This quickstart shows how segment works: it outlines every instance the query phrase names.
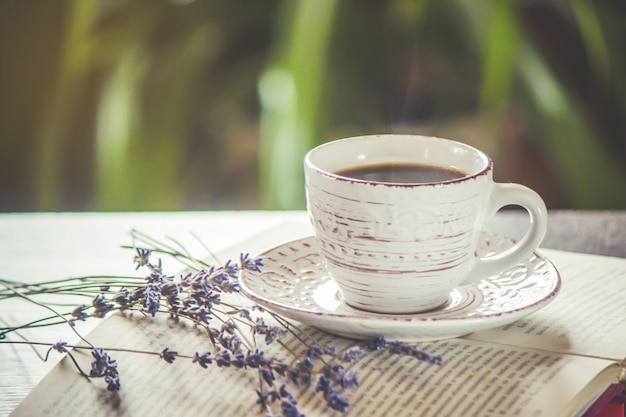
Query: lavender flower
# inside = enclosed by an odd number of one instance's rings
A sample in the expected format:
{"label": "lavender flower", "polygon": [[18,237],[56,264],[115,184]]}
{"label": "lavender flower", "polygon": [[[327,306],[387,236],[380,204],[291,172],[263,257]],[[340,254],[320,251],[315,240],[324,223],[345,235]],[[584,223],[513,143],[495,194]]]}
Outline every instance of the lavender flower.
{"label": "lavender flower", "polygon": [[149,282],[146,286],[146,288],[143,302],[143,306],[144,310],[151,314],[152,317],[155,317],[160,308],[160,304],[161,292],[159,285],[155,283]]}
{"label": "lavender flower", "polygon": [[134,258],[134,263],[136,263],[136,270],[142,267],[150,264],[149,261],[152,251],[147,249],[140,248],[136,248],[136,252],[137,254]]}
{"label": "lavender flower", "polygon": [[121,388],[121,384],[119,379],[119,375],[114,376],[116,377],[108,376],[108,375],[104,377],[104,379],[107,384],[107,390],[110,391],[119,391]]}
{"label": "lavender flower", "polygon": [[133,305],[137,303],[142,301],[145,296],[145,286],[143,286],[135,289],[129,294],[128,303],[129,304]]}
{"label": "lavender flower", "polygon": [[287,369],[287,375],[290,380],[296,384],[304,387],[308,387],[311,385],[312,377],[312,372],[314,368],[314,365],[308,357],[305,357],[303,361],[296,361],[291,367]]}
{"label": "lavender flower", "polygon": [[220,367],[229,367],[231,363],[231,356],[230,351],[229,351],[225,349],[221,351],[220,351],[216,357],[216,364]]}
{"label": "lavender flower", "polygon": [[275,358],[271,358],[268,362],[267,366],[281,376],[285,376],[288,366],[283,362]]}
{"label": "lavender flower", "polygon": [[331,391],[332,391],[332,382],[330,378],[329,378],[325,375],[321,375],[318,379],[315,389],[315,392],[320,392],[327,393]]}
{"label": "lavender flower", "polygon": [[261,405],[261,411],[265,411],[269,409],[269,404],[278,401],[280,401],[281,412],[283,417],[304,417],[304,414],[300,413],[297,407],[297,403],[292,396],[286,389],[285,384],[282,384],[278,392],[273,389],[263,392],[256,390],[257,396],[257,404]]}
{"label": "lavender flower", "polygon": [[272,402],[272,403],[277,401],[280,400],[280,394],[274,390],[272,389],[271,389],[266,392],[266,396],[269,401]]}
{"label": "lavender flower", "polygon": [[164,282],[165,281],[167,277],[166,277],[159,272],[161,271],[154,271],[144,279],[148,283],[160,284]]}
{"label": "lavender flower", "polygon": [[265,334],[267,331],[268,327],[265,322],[263,318],[259,317],[256,320],[254,329],[254,333],[257,334]]}
{"label": "lavender flower", "polygon": [[261,272],[261,266],[263,266],[263,257],[251,258],[249,253],[243,254],[243,252],[240,256],[240,261],[241,267],[247,270],[255,272]]}
{"label": "lavender flower", "polygon": [[345,371],[343,366],[338,363],[330,363],[324,368],[323,372],[325,376],[335,383],[340,383],[343,379]]}
{"label": "lavender flower", "polygon": [[374,351],[382,349],[386,346],[386,340],[383,336],[379,336],[370,340],[367,344],[367,348]]}
{"label": "lavender flower", "polygon": [[68,351],[66,345],[67,347],[67,342],[62,341],[54,343],[51,347],[52,349],[60,353],[64,353]]}
{"label": "lavender flower", "polygon": [[269,369],[264,368],[266,369],[260,369],[259,371],[263,379],[268,385],[272,385],[274,380],[275,380],[275,376],[273,372]]}
{"label": "lavender flower", "polygon": [[230,281],[220,286],[220,290],[225,293],[236,293],[240,292],[239,283],[238,281]]}
{"label": "lavender flower", "polygon": [[240,351],[237,351],[234,355],[234,357],[230,360],[230,364],[234,367],[237,368],[242,369],[246,367],[246,363],[244,354]]}
{"label": "lavender flower", "polygon": [[228,284],[231,278],[227,272],[222,268],[214,269],[212,268],[209,272],[210,279],[210,283],[214,285],[219,287]]}
{"label": "lavender flower", "polygon": [[234,335],[236,334],[237,328],[233,321],[227,321],[222,324],[221,329],[222,332],[227,334]]}
{"label": "lavender flower", "polygon": [[125,306],[129,304],[130,304],[130,300],[129,291],[127,288],[123,287],[118,293],[113,296],[112,301],[120,306]]}
{"label": "lavender flower", "polygon": [[112,391],[119,391],[121,384],[120,386],[119,374],[116,361],[111,358],[103,349],[96,348],[92,350],[92,355],[94,360],[91,364],[91,369],[89,375],[91,377],[104,377],[104,379],[107,384],[107,390]]}
{"label": "lavender flower", "polygon": [[217,339],[220,344],[221,345],[232,352],[235,352],[239,350],[242,344],[241,339],[237,335],[232,332],[227,331],[226,329],[222,329],[222,331],[218,335]]}
{"label": "lavender flower", "polygon": [[165,347],[163,351],[160,353],[160,357],[168,363],[173,363],[178,353],[177,351],[170,350],[169,348]]}
{"label": "lavender flower", "polygon": [[211,277],[206,270],[202,270],[191,276],[186,276],[181,283],[181,287],[188,289],[188,294],[189,298],[187,302],[197,305],[204,306],[210,310],[214,304],[221,304],[219,292],[221,291],[220,286],[214,285],[211,281]]}
{"label": "lavender flower", "polygon": [[332,387],[332,380],[325,375],[321,375],[318,379],[315,391],[318,392],[322,392],[323,396],[327,403],[330,408],[341,412],[345,412],[346,408],[349,406],[349,402],[338,392]]}
{"label": "lavender flower", "polygon": [[[365,354],[362,349],[377,351],[385,348],[391,353],[409,356],[432,363],[441,364],[441,357],[429,355],[408,344],[400,342],[387,342],[384,337],[378,337],[361,346],[352,346],[338,353],[336,348],[305,344],[305,335],[300,336],[298,328],[288,329],[279,318],[280,326],[275,326],[260,317],[253,320],[251,312],[266,313],[265,307],[255,305],[248,309],[233,306],[224,294],[239,291],[238,275],[244,270],[260,272],[264,261],[262,257],[253,257],[246,253],[240,254],[239,263],[229,261],[221,267],[213,267],[175,277],[163,275],[160,259],[156,265],[150,262],[151,249],[136,248],[135,261],[137,268],[148,267],[149,273],[143,284],[127,288],[123,287],[109,299],[100,294],[91,300],[91,306],[81,305],[74,309],[69,320],[70,324],[90,317],[102,317],[115,308],[135,310],[139,308],[153,317],[160,312],[166,312],[175,319],[187,319],[206,332],[215,351],[197,352],[192,356],[192,362],[206,369],[214,363],[220,368],[253,369],[258,372],[260,388],[256,391],[259,403],[264,411],[273,412],[280,406],[280,412],[283,417],[303,417],[292,394],[286,388],[290,381],[300,388],[307,389],[314,385],[315,392],[320,393],[329,408],[343,413],[349,408],[349,401],[343,396],[344,390],[357,388],[359,384],[358,372],[346,369],[344,365],[357,361]],[[82,371],[65,342],[51,344],[48,355],[52,349],[60,353],[67,353],[83,376],[104,379],[109,391],[118,391],[121,387],[117,363],[102,349],[96,348],[92,350],[93,360],[89,374]],[[307,348],[303,358],[292,363],[273,357],[267,357],[261,349],[261,338],[267,346],[290,332]],[[171,365],[180,354],[176,351],[166,347],[157,355]],[[249,340],[254,348],[245,343],[249,339],[242,335],[241,325],[249,326],[253,334]],[[0,333],[0,339],[5,338],[7,332]],[[109,292],[108,285],[102,292]],[[287,349],[293,350],[289,342]]]}
{"label": "lavender flower", "polygon": [[332,347],[326,347],[324,350],[325,354],[330,356],[334,358],[337,357],[336,348],[335,346],[330,346]]}
{"label": "lavender flower", "polygon": [[108,312],[114,309],[114,304],[110,303],[107,303],[105,297],[102,295],[97,295],[92,301],[92,305],[94,309],[93,317],[100,318],[104,318]]}
{"label": "lavender flower", "polygon": [[313,359],[317,358],[321,358],[324,355],[325,351],[320,347],[316,345],[312,345],[307,348],[307,350],[305,356],[306,356]]}
{"label": "lavender flower", "polygon": [[272,389],[262,392],[256,389],[257,397],[258,397],[256,403],[261,406],[261,411],[265,411],[269,409],[269,404],[281,400],[280,393]]}
{"label": "lavender flower", "polygon": [[241,309],[239,312],[239,317],[240,317],[249,321],[252,321],[252,318],[249,310],[245,309]]}
{"label": "lavender flower", "polygon": [[305,417],[305,415],[300,413],[298,409],[295,401],[291,398],[287,398],[282,400],[281,405],[281,410],[283,417]]}
{"label": "lavender flower", "polygon": [[213,317],[210,314],[210,310],[203,306],[193,306],[184,312],[186,316],[193,320],[195,324],[202,324],[209,325]]}
{"label": "lavender flower", "polygon": [[263,357],[264,352],[257,349],[253,352],[249,351],[246,356],[246,363],[248,367],[255,369],[265,365],[266,363],[265,359]]}
{"label": "lavender flower", "polygon": [[349,402],[342,396],[336,391],[332,391],[329,395],[327,401],[327,405],[332,409],[344,413],[349,405]]}
{"label": "lavender flower", "polygon": [[196,351],[192,360],[192,363],[197,363],[202,367],[206,369],[208,365],[212,363],[212,359],[210,357],[210,352],[207,352],[200,354]]}
{"label": "lavender flower", "polygon": [[288,334],[288,332],[285,328],[272,326],[272,327],[266,325],[264,320],[259,317],[256,321],[254,329],[254,333],[260,335],[265,335],[265,343],[269,345],[278,338],[284,336]]}
{"label": "lavender flower", "polygon": [[236,279],[238,278],[238,274],[241,269],[241,267],[235,263],[232,263],[229,259],[226,264],[224,266],[224,270],[232,279]]}
{"label": "lavender flower", "polygon": [[343,351],[339,355],[341,359],[350,363],[352,363],[358,360],[364,353],[359,346],[353,346],[348,348]]}
{"label": "lavender flower", "polygon": [[340,383],[343,388],[346,389],[356,389],[359,385],[358,378],[358,374],[357,372],[353,370],[348,370],[350,371],[345,372],[342,379]]}
{"label": "lavender flower", "polygon": [[388,343],[388,348],[389,352],[400,355],[410,356],[423,361],[440,366],[442,364],[442,360],[441,356],[437,355],[438,356],[430,355],[418,349],[418,348],[405,342],[395,341]]}
{"label": "lavender flower", "polygon": [[185,287],[189,287],[194,290],[206,288],[204,287],[208,285],[208,275],[207,271],[203,269],[199,271],[192,275],[190,273],[181,279],[182,282]]}
{"label": "lavender flower", "polygon": [[272,403],[277,401],[280,400],[280,394],[274,390],[272,389],[265,391],[265,397]]}
{"label": "lavender flower", "polygon": [[84,321],[88,316],[88,314],[84,311],[88,309],[88,308],[89,307],[83,304],[78,306],[72,311],[71,316],[74,318],[71,320],[79,320]]}
{"label": "lavender flower", "polygon": [[286,384],[282,384],[279,390],[279,391],[281,398],[292,399],[292,395],[288,392],[286,388]]}
{"label": "lavender flower", "polygon": [[259,311],[257,312],[264,313],[266,311],[265,308],[259,305],[256,304],[252,306],[252,310],[255,311]]}
{"label": "lavender flower", "polygon": [[280,337],[282,337],[288,334],[288,330],[278,327],[270,327],[266,333],[265,336],[265,342],[268,346],[270,344]]}
{"label": "lavender flower", "polygon": [[268,395],[265,393],[263,393],[258,390],[256,390],[257,395],[258,397],[256,403],[260,405],[261,407],[261,411],[268,409]]}
{"label": "lavender flower", "polygon": [[92,349],[92,355],[94,360],[91,364],[91,370],[88,376],[95,377],[102,377],[106,375],[110,370],[116,368],[116,361],[111,358],[104,350],[99,348]]}

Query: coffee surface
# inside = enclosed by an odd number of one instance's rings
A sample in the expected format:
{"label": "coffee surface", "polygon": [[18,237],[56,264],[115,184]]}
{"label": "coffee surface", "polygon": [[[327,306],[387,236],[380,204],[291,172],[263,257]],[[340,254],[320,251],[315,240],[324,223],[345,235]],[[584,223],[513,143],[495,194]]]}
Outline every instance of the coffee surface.
{"label": "coffee surface", "polygon": [[467,173],[448,167],[417,164],[379,164],[377,165],[359,166],[343,170],[336,172],[337,175],[360,180],[369,181],[395,183],[428,183],[448,181],[464,177],[468,175]]}

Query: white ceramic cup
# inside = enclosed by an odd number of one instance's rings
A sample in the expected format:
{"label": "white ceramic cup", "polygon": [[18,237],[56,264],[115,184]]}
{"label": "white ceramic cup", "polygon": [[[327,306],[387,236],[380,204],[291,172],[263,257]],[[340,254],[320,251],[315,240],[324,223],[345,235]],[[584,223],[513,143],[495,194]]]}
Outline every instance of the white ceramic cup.
{"label": "white ceramic cup", "polygon": [[[323,261],[329,274],[339,287],[346,302],[355,308],[380,313],[416,313],[434,309],[445,304],[452,289],[496,275],[530,257],[545,236],[547,213],[544,202],[536,192],[519,184],[494,183],[492,160],[482,152],[465,144],[441,138],[409,135],[371,135],[337,140],[320,145],[307,154],[304,161],[306,182],[307,206]],[[531,222],[526,233],[512,248],[485,258],[475,256],[475,251],[484,221],[505,205],[516,205],[527,209]],[[422,183],[390,183],[354,179],[336,173],[357,167],[386,164],[413,164],[453,168],[467,174],[459,178],[442,182]]]}

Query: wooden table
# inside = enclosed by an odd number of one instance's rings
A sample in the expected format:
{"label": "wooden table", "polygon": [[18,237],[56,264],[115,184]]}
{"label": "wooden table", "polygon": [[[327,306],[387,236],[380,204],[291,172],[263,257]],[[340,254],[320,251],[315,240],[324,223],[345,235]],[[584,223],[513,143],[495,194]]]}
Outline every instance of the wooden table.
{"label": "wooden table", "polygon": [[[31,282],[94,274],[125,275],[134,272],[133,253],[119,246],[131,243],[127,233],[133,227],[159,238],[170,236],[180,241],[194,253],[202,254],[204,250],[192,233],[200,238],[214,253],[233,246],[286,222],[292,223],[307,230],[308,218],[305,212],[275,212],[247,211],[239,212],[123,213],[0,214],[0,278]],[[626,212],[586,212],[558,211],[550,213],[548,232],[543,246],[549,248],[626,257]],[[56,362],[41,363],[28,349],[9,345],[0,345],[0,416],[8,415]],[[488,223],[487,230],[515,238],[521,235],[527,221],[524,214],[517,211],[503,211]],[[9,320],[28,313],[0,303],[0,319]],[[240,250],[252,252],[259,249],[241,246]]]}

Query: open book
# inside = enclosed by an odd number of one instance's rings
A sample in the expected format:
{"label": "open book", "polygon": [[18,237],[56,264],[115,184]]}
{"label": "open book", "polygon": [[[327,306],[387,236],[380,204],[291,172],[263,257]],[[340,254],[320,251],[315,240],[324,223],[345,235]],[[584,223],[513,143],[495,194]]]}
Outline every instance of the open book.
{"label": "open book", "polygon": [[[430,354],[443,356],[443,366],[437,366],[408,358],[375,352],[356,363],[355,368],[360,374],[360,388],[345,393],[351,404],[345,415],[356,416],[582,416],[589,404],[608,388],[624,379],[623,361],[626,357],[626,259],[613,258],[548,250],[541,250],[556,266],[562,277],[562,290],[555,300],[545,308],[513,324],[455,339],[419,344],[420,348]],[[54,415],[126,416],[155,415],[197,416],[243,416],[266,415],[259,410],[255,390],[259,377],[252,372],[209,366],[206,370],[181,359],[174,364],[168,364],[157,358],[121,352],[114,352],[123,379],[120,393],[109,393],[99,382],[90,383],[80,377],[68,357],[62,360],[17,408],[11,416]],[[192,328],[174,324],[167,320],[115,314],[102,322],[87,338],[96,345],[115,346],[140,350],[161,351],[165,345],[175,350],[191,352],[207,350],[208,342]],[[240,245],[227,253],[220,254],[223,259],[237,257],[240,250],[258,252],[309,233],[308,227],[286,225]],[[328,410],[320,396],[311,389],[297,396],[300,411],[310,416],[337,416],[342,414]],[[303,329],[320,344],[330,341],[337,346],[351,343],[314,329]],[[74,356],[88,369],[91,355],[77,351]]]}

